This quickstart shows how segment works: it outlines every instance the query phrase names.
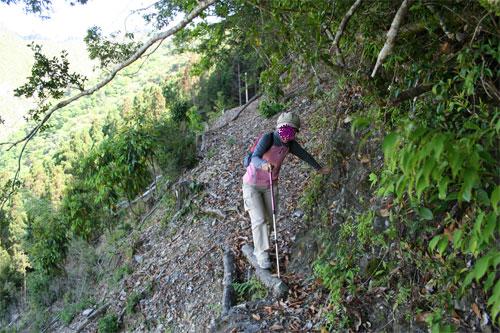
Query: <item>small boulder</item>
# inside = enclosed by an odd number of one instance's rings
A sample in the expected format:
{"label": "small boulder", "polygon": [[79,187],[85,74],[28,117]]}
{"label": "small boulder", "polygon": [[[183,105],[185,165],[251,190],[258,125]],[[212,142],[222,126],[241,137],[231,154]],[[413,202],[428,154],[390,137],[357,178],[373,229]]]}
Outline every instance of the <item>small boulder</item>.
{"label": "small boulder", "polygon": [[85,309],[82,313],[82,316],[87,317],[95,310],[92,308],[87,308],[89,309]]}
{"label": "small boulder", "polygon": [[390,225],[389,219],[386,217],[376,216],[373,220],[373,227],[374,231],[378,233],[382,233],[388,229]]}
{"label": "small boulder", "polygon": [[143,256],[139,255],[134,255],[134,259],[138,264],[142,264],[144,260]]}

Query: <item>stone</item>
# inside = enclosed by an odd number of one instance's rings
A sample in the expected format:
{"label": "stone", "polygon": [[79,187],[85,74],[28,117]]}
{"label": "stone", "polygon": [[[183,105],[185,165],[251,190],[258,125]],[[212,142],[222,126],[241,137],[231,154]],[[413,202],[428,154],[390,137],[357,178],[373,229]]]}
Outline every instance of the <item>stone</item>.
{"label": "stone", "polygon": [[89,309],[85,309],[82,313],[82,316],[88,317],[94,310],[93,308],[87,308]]}
{"label": "stone", "polygon": [[296,210],[295,210],[292,216],[296,218],[302,218],[304,214],[304,212],[302,210],[298,209]]}
{"label": "stone", "polygon": [[389,219],[386,217],[376,216],[373,221],[373,228],[377,233],[381,233],[387,230],[390,225]]}
{"label": "stone", "polygon": [[144,260],[143,256],[138,255],[134,255],[134,259],[138,264],[142,264]]}
{"label": "stone", "polygon": [[379,262],[380,262],[378,258],[375,258],[368,255],[364,255],[360,260],[359,264],[360,270],[360,274],[365,278],[367,278],[373,274],[378,266]]}

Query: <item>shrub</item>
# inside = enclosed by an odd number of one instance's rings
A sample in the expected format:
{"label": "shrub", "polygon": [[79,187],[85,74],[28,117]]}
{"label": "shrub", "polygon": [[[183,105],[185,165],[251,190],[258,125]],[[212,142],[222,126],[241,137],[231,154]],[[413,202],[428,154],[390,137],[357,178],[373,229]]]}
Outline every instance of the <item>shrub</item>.
{"label": "shrub", "polygon": [[243,302],[246,300],[250,300],[252,301],[262,299],[267,297],[267,289],[263,286],[261,282],[254,277],[249,280],[242,283],[233,283],[233,287],[236,293],[238,301]]}
{"label": "shrub", "polygon": [[101,333],[113,333],[118,332],[119,328],[118,317],[114,314],[107,314],[107,315],[100,319],[99,318],[98,325],[98,332]]}
{"label": "shrub", "polygon": [[258,109],[260,114],[264,117],[268,119],[284,110],[284,105],[278,102],[273,101],[268,99],[263,99],[260,103]]}
{"label": "shrub", "polygon": [[63,309],[60,313],[59,316],[62,321],[67,325],[71,323],[73,319],[78,313],[82,311],[88,307],[92,306],[95,303],[89,299],[84,299],[79,302],[75,303],[66,304]]}
{"label": "shrub", "polygon": [[56,290],[51,286],[53,277],[43,272],[39,271],[31,272],[27,277],[27,288],[29,292],[28,295],[30,304],[36,308],[46,307],[53,303],[57,298],[58,294]]}
{"label": "shrub", "polygon": [[138,292],[132,292],[127,299],[126,306],[126,313],[129,315],[133,313],[135,313],[135,307],[140,301],[143,297],[142,293]]}
{"label": "shrub", "polygon": [[131,267],[128,264],[121,267],[116,270],[113,276],[113,280],[116,284],[117,283],[122,280],[124,276],[131,274],[133,271]]}
{"label": "shrub", "polygon": [[191,106],[189,102],[185,100],[181,100],[179,99],[172,103],[170,111],[171,113],[172,120],[177,123],[187,120],[187,113]]}

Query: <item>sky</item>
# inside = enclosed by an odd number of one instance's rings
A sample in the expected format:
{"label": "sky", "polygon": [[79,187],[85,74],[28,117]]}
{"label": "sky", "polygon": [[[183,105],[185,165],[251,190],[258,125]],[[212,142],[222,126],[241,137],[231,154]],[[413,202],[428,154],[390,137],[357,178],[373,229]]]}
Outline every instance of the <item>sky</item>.
{"label": "sky", "polygon": [[105,34],[119,30],[123,32],[125,28],[126,21],[126,32],[134,32],[145,29],[144,23],[140,14],[127,17],[132,10],[146,7],[155,1],[151,0],[89,0],[86,5],[78,5],[72,6],[64,0],[53,0],[53,8],[49,15],[50,19],[42,19],[38,16],[34,14],[25,14],[22,4],[12,5],[0,4],[0,25],[9,30],[22,36],[37,35],[54,40],[64,40],[70,38],[78,38],[83,39],[88,28],[95,25],[100,26]]}

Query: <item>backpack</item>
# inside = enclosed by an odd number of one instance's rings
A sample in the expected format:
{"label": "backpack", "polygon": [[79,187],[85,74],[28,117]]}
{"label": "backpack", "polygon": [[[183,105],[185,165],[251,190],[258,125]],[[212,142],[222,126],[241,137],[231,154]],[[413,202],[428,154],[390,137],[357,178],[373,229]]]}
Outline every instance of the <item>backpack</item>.
{"label": "backpack", "polygon": [[[255,150],[256,146],[260,140],[266,133],[262,133],[254,140],[253,144],[248,147],[247,152],[243,160],[243,164],[245,168],[249,166],[253,153]],[[271,146],[272,144],[272,139],[271,141]],[[270,132],[271,134],[272,136],[272,132]]]}

